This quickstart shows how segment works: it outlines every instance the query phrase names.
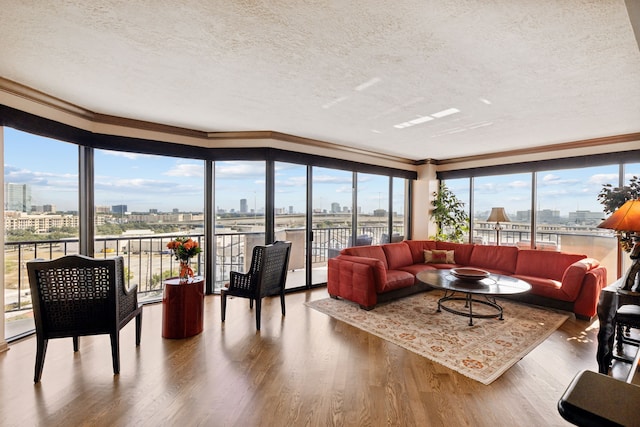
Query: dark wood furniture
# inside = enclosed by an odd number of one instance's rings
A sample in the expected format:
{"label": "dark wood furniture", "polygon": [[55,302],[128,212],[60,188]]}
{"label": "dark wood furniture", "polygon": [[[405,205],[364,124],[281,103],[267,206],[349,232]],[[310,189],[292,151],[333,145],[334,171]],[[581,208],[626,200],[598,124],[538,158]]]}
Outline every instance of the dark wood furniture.
{"label": "dark wood furniture", "polygon": [[52,261],[35,260],[27,262],[27,267],[31,292],[36,330],[37,343],[34,382],[39,382],[41,378],[48,341],[54,338],[73,337],[73,350],[77,352],[79,347],[78,336],[109,334],[111,341],[113,372],[118,375],[120,369],[119,346],[119,332],[131,319],[136,318],[136,345],[140,345],[141,331],[142,309],[137,300],[137,286],[126,287],[124,276],[124,265],[122,256],[109,259],[96,259],[80,255],[67,255]]}
{"label": "dark wood furniture", "polygon": [[261,305],[262,297],[280,295],[282,315],[285,316],[285,302],[284,291],[292,242],[279,241],[269,245],[254,247],[250,269],[247,273],[231,272],[229,286],[221,288],[221,321],[225,322],[227,296],[234,296],[250,299],[250,309],[256,302],[256,329],[260,331]]}
{"label": "dark wood furniture", "polygon": [[611,363],[614,358],[619,358],[624,360],[624,357],[617,357],[614,351],[615,347],[616,323],[616,315],[618,308],[624,305],[640,305],[640,293],[622,289],[624,283],[624,279],[620,279],[615,282],[602,289],[599,300],[597,310],[599,324],[598,339],[598,347],[596,357],[598,365],[598,372],[604,374],[608,374]]}
{"label": "dark wood furniture", "polygon": [[179,278],[172,278],[164,281],[163,297],[162,302],[163,309],[162,318],[162,335],[164,338],[179,339],[190,337],[198,334],[203,331],[204,289],[204,278],[199,276],[192,278],[185,284],[181,284]]}
{"label": "dark wood furniture", "polygon": [[[473,318],[494,318],[503,319],[503,307],[496,302],[495,296],[512,295],[527,292],[531,289],[531,285],[524,281],[513,277],[496,274],[492,274],[488,277],[480,280],[465,280],[454,277],[449,270],[428,270],[420,272],[416,275],[417,280],[434,288],[444,290],[445,294],[438,302],[438,313],[442,309],[449,312],[469,318],[469,325],[473,326]],[[473,303],[478,303],[495,309],[495,313],[485,314],[473,313]],[[465,301],[465,311],[458,310],[447,306],[447,302],[456,300]],[[457,292],[465,295],[462,297],[456,296]],[[473,298],[481,295],[484,299]]]}

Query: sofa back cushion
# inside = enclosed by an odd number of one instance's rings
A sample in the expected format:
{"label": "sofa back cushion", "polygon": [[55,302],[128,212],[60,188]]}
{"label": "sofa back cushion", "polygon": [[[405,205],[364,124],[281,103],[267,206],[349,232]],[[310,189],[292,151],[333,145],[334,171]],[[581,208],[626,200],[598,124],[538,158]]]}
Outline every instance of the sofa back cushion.
{"label": "sofa back cushion", "polygon": [[391,243],[382,245],[382,248],[386,256],[388,267],[388,269],[393,270],[413,264],[413,261],[410,249],[407,245],[401,242],[402,243]]}
{"label": "sofa back cushion", "polygon": [[342,250],[341,254],[371,258],[377,259],[383,262],[384,268],[388,270],[388,265],[386,257],[384,252],[381,246],[377,245],[373,246],[359,246],[349,247]]}
{"label": "sofa back cushion", "polygon": [[456,264],[463,265],[470,265],[470,257],[473,250],[474,246],[473,244],[465,244],[449,242],[439,241],[435,243],[438,250],[453,250],[455,254],[454,256]]}
{"label": "sofa back cushion", "polygon": [[520,275],[539,277],[552,279],[558,281],[562,281],[565,272],[570,265],[587,257],[585,255],[564,253],[558,252],[527,249],[519,250],[515,274]]}
{"label": "sofa back cushion", "polygon": [[519,249],[513,246],[474,245],[470,258],[469,265],[473,266],[511,274],[515,272]]}
{"label": "sofa back cushion", "polygon": [[412,258],[412,264],[420,264],[424,263],[424,250],[432,250],[436,249],[436,242],[431,240],[407,240],[401,243],[407,245],[410,251]]}

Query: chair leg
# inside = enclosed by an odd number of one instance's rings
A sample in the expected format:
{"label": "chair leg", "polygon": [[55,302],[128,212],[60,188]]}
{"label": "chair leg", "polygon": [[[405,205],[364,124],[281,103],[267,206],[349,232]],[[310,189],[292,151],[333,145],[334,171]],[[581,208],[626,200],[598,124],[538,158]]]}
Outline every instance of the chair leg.
{"label": "chair leg", "polygon": [[79,349],[79,337],[77,336],[73,336],[73,346],[74,352],[77,352]]}
{"label": "chair leg", "polygon": [[256,328],[259,332],[260,329],[261,323],[261,298],[257,298],[256,301]]}
{"label": "chair leg", "polygon": [[253,298],[248,299],[250,300],[250,309],[253,309],[254,302]]}
{"label": "chair leg", "polygon": [[120,367],[119,352],[119,330],[118,330],[110,334],[112,351],[112,358],[114,375],[119,374]]}
{"label": "chair leg", "polygon": [[623,327],[619,322],[616,326],[616,350],[618,354],[622,354],[623,348]]}
{"label": "chair leg", "polygon": [[35,365],[34,382],[35,383],[41,382],[40,381],[43,369],[44,361],[48,343],[48,339],[40,339],[38,336],[37,341],[37,348]]}
{"label": "chair leg", "polygon": [[227,296],[225,292],[223,290],[221,293],[221,321],[223,322],[225,321],[226,313],[226,302]]}
{"label": "chair leg", "polygon": [[285,302],[285,297],[284,293],[281,293],[280,296],[281,303],[281,307],[282,315],[284,316],[286,315]]}
{"label": "chair leg", "polygon": [[142,317],[142,311],[140,311],[140,312],[136,317],[136,346],[139,346],[141,341],[141,337]]}

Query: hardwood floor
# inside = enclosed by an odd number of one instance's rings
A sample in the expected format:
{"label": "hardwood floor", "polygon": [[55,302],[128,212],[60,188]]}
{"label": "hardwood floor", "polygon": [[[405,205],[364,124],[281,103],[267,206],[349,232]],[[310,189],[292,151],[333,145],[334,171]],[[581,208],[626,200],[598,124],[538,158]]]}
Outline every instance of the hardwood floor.
{"label": "hardwood floor", "polygon": [[50,340],[41,383],[33,385],[35,342],[33,337],[11,344],[9,351],[0,355],[0,426],[58,425],[117,426],[134,425],[279,426],[567,426],[556,410],[556,403],[574,375],[581,369],[597,370],[596,347],[597,321],[591,324],[571,318],[557,331],[492,384],[485,386],[397,346],[338,321],[305,306],[305,301],[327,297],[326,288],[286,295],[287,317],[281,317],[278,297],[264,299],[261,333],[255,331],[254,312],[249,309],[247,300],[235,298],[228,301],[226,323],[220,322],[220,301],[218,296],[207,296],[205,303],[205,328],[203,334],[183,340],[168,340],[161,337],[162,306],[158,304],[144,307],[142,345],[136,349],[134,321],[121,332],[121,374],[113,376],[108,336],[81,337],[80,352],[73,354],[71,339]]}

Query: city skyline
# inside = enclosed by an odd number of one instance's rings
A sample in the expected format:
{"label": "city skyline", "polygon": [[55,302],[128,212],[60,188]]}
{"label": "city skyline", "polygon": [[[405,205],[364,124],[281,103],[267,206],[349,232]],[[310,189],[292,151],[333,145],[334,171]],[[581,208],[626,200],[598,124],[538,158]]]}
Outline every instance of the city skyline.
{"label": "city skyline", "polygon": [[[204,208],[204,162],[199,160],[112,151],[96,149],[94,154],[95,180],[95,206],[129,205],[129,211],[146,212],[155,209],[169,213],[177,208],[184,212],[202,212]],[[5,183],[27,184],[31,186],[32,205],[54,204],[59,211],[78,211],[78,184],[77,166],[78,149],[76,145],[19,131],[11,128],[5,128]],[[215,207],[223,210],[240,212],[240,199],[247,199],[248,211],[265,212],[265,161],[216,161],[215,166]],[[304,213],[306,206],[306,166],[276,162],[276,208],[288,211],[292,205],[294,213]],[[351,204],[352,172],[322,168],[314,168],[314,208],[330,211],[330,203]],[[364,212],[372,213],[379,207],[381,194],[387,195],[389,177],[364,174],[359,174],[359,205]],[[403,206],[404,194],[395,196]],[[34,154],[27,157],[25,151]]]}
{"label": "city skyline", "polygon": [[[204,212],[204,162],[192,159],[111,151],[96,149],[94,154],[95,176],[95,206],[128,205],[130,211],[147,212],[153,209],[169,213],[177,208],[184,212]],[[32,205],[55,205],[59,211],[78,211],[78,147],[74,144],[51,139],[5,127],[4,142],[5,183],[31,184]],[[597,212],[603,209],[596,197],[605,183],[617,186],[618,165],[610,165],[555,171],[538,172],[538,209],[559,210],[564,217],[570,212],[585,210]],[[240,199],[246,199],[248,210],[265,211],[265,161],[215,161],[215,207],[230,211],[240,211]],[[492,206],[503,206],[511,213],[531,209],[531,174],[516,174],[475,178],[474,211],[490,211]],[[352,207],[352,172],[318,167],[313,167],[313,210],[331,211],[331,203]],[[304,213],[306,208],[306,166],[276,162],[276,193],[275,208],[288,211],[292,205],[294,213]],[[362,213],[371,214],[377,209],[388,209],[388,176],[358,173],[358,207]],[[448,187],[457,194],[468,194],[469,180],[446,180]],[[393,211],[404,213],[404,194],[394,185]],[[640,164],[633,164],[625,177],[627,181],[634,175],[640,175]],[[468,205],[468,197],[461,200]]]}

